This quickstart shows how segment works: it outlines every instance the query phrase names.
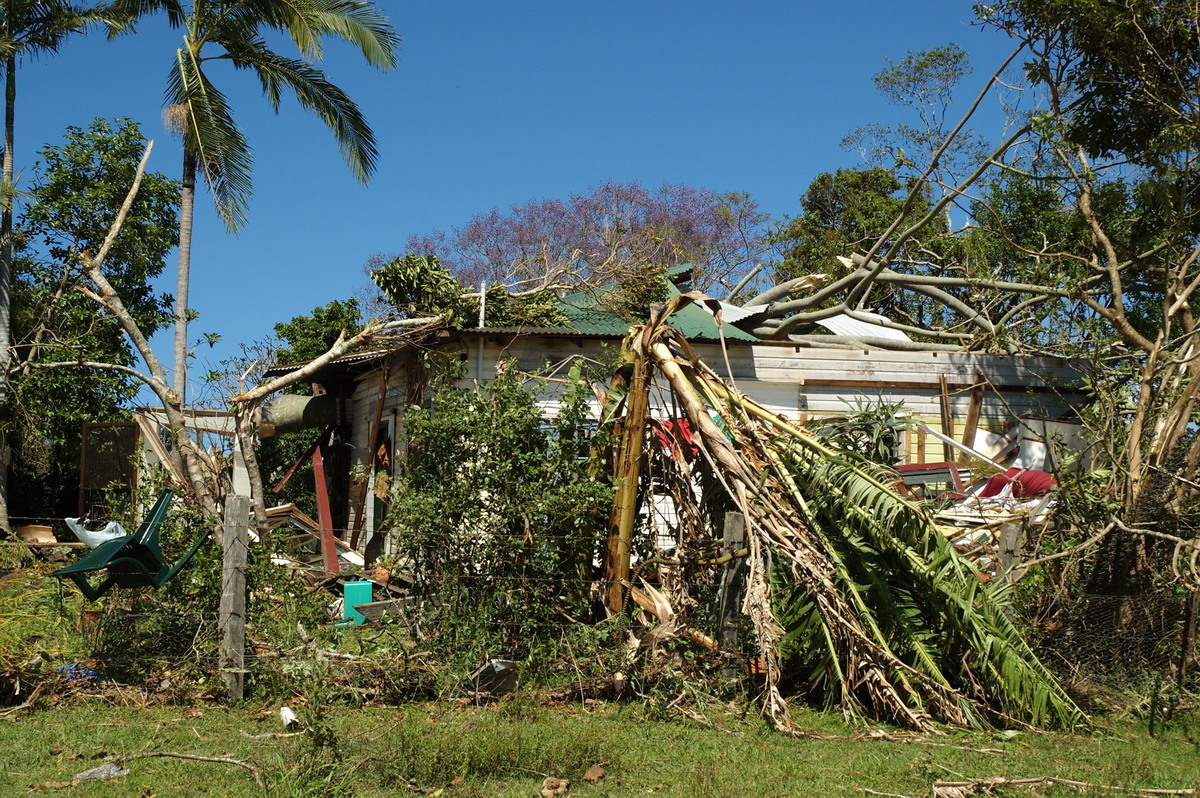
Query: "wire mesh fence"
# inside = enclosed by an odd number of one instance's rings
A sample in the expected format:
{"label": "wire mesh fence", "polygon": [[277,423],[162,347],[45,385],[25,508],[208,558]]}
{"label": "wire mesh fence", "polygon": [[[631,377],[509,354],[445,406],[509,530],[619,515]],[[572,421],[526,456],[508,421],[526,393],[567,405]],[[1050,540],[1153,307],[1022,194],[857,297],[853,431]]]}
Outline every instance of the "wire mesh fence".
{"label": "wire mesh fence", "polygon": [[1068,683],[1101,685],[1113,688],[1135,687],[1149,678],[1181,679],[1185,686],[1200,687],[1200,673],[1190,666],[1196,655],[1194,636],[1188,634],[1193,604],[1190,596],[1161,592],[1148,595],[1109,595],[1086,593],[1062,605],[1051,615],[1031,623],[1033,642],[1047,663]]}
{"label": "wire mesh fence", "polygon": [[[461,670],[493,658],[539,661],[539,667],[587,670],[593,674],[626,668],[629,618],[617,624],[596,620],[604,615],[587,611],[599,606],[598,575],[592,569],[520,572],[515,566],[510,570],[439,574],[436,578],[381,583],[374,572],[349,573],[349,578],[377,578],[373,599],[380,602],[403,595],[414,598],[388,620],[391,633],[417,648],[440,651],[440,666]],[[1195,665],[1193,598],[1185,593],[1164,591],[1141,596],[1084,594],[1035,613],[1032,605],[1018,602],[1016,610],[1038,655],[1069,686],[1099,685],[1112,689],[1138,689],[1159,680],[1200,690],[1200,670]],[[89,648],[114,671],[158,690],[175,670],[215,671],[216,614],[200,608],[156,601],[151,596],[124,592],[109,599],[102,611],[84,610],[79,625]],[[675,607],[677,625],[718,639],[720,623],[714,598],[719,568],[713,568],[712,590],[693,591],[694,605]],[[246,658],[249,671],[278,669],[286,663],[286,646],[276,640],[262,648],[253,639]],[[311,630],[342,616],[334,582],[328,592],[314,591],[314,603],[326,605],[304,620]],[[753,639],[744,628],[733,659],[745,679],[754,660]],[[646,614],[632,624],[642,637],[662,620]],[[651,635],[646,638],[661,648],[695,648],[684,639],[659,643]],[[269,603],[252,604],[251,625],[266,619],[252,615],[272,611]],[[671,568],[657,564],[659,575],[672,573]],[[712,662],[732,661],[719,651]],[[637,605],[628,605],[629,616],[638,616]],[[305,642],[297,638],[286,645],[300,646]],[[404,694],[399,685],[390,694]]]}

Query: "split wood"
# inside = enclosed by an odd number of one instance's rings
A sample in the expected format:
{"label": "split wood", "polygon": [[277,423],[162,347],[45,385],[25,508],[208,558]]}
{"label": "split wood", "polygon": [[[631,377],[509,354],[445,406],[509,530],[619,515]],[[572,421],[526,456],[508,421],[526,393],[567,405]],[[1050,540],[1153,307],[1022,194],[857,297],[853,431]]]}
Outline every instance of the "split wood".
{"label": "split wood", "polygon": [[252,739],[273,739],[288,738],[303,735],[308,733],[304,731],[279,733],[277,732],[257,734],[251,734],[241,729],[242,736]]}

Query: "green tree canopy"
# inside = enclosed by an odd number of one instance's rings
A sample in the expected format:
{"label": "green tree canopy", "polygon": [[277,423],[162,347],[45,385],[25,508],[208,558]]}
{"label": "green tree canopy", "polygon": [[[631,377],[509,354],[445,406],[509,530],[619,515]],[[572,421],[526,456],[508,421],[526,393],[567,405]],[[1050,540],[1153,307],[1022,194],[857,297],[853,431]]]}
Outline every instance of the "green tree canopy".
{"label": "green tree canopy", "polygon": [[276,350],[276,359],[283,364],[310,360],[326,352],[343,332],[348,337],[354,335],[361,327],[361,311],[357,299],[352,298],[345,300],[335,300],[313,309],[309,315],[293,317],[290,321],[274,324],[275,334],[285,345]]}
{"label": "green tree canopy", "polygon": [[[80,283],[79,253],[97,250],[125,196],[145,143],[138,126],[128,119],[109,121],[97,119],[87,129],[70,127],[61,145],[43,148],[28,202],[18,228],[20,246],[15,263],[11,416],[8,423],[13,443],[13,515],[56,516],[73,513],[79,468],[82,423],[126,418],[128,404],[140,387],[131,376],[116,370],[54,365],[85,361],[132,367],[136,356],[115,319],[97,314],[94,306],[74,287]],[[158,173],[147,174],[121,236],[106,261],[111,282],[123,292],[129,309],[149,335],[168,321],[169,297],[155,293],[150,284],[162,271],[176,235],[178,183]]]}
{"label": "green tree canopy", "polygon": [[777,270],[777,280],[782,280],[806,274],[830,274],[845,270],[838,266],[837,258],[866,250],[882,235],[900,212],[903,206],[902,185],[894,175],[883,168],[873,167],[866,169],[840,169],[833,173],[822,173],[815,178],[800,199],[801,214],[787,221],[774,234],[774,241],[782,247],[783,262]]}
{"label": "green tree canopy", "polygon": [[[69,3],[58,0],[6,0],[0,10],[0,66],[4,74],[4,136],[2,146],[2,171],[0,179],[0,408],[8,401],[9,387],[7,377],[12,339],[11,306],[14,246],[15,152],[15,130],[17,87],[17,65],[23,59],[56,52],[66,38],[72,34],[82,31],[90,14]],[[0,462],[0,528],[8,528],[8,492],[5,465]],[[0,436],[0,448],[6,444]]]}
{"label": "green tree canopy", "polygon": [[982,20],[1032,44],[1033,57],[1026,62],[1027,78],[1048,91],[1067,139],[1083,146],[1092,157],[1119,155],[1141,165],[1157,166],[1181,151],[1195,151],[1200,143],[1200,27],[1194,0],[1128,0],[1119,4],[1102,0],[1008,0],[978,6]]}
{"label": "green tree canopy", "polygon": [[982,153],[982,139],[971,131],[960,132],[952,144],[935,159],[953,125],[950,115],[958,85],[972,73],[969,55],[957,44],[952,43],[945,46],[926,50],[909,51],[899,62],[885,57],[887,66],[873,76],[873,86],[890,105],[908,110],[915,118],[915,124],[901,118],[858,126],[842,139],[842,148],[857,153],[869,164],[885,168],[905,179],[915,178],[933,164],[932,182],[940,186],[938,193],[948,190],[961,173],[972,168]]}

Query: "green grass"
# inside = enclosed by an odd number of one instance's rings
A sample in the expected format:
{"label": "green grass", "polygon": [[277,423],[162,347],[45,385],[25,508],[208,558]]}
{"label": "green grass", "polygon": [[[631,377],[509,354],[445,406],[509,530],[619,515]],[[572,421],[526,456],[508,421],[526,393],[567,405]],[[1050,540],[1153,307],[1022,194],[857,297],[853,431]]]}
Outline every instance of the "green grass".
{"label": "green grass", "polygon": [[[651,720],[642,704],[544,707],[520,696],[483,709],[452,703],[423,703],[394,708],[327,708],[314,723],[318,738],[336,742],[336,748],[313,746],[313,735],[252,738],[281,730],[275,705],[233,711],[218,706],[131,708],[77,699],[74,704],[12,716],[0,723],[0,769],[4,796],[56,790],[86,796],[373,796],[441,793],[448,796],[534,796],[546,774],[569,778],[575,796],[864,796],[863,788],[903,795],[928,795],[933,782],[1001,776],[1012,779],[1051,776],[1123,788],[1118,792],[1090,790],[1095,795],[1134,795],[1133,788],[1200,789],[1200,749],[1190,727],[1179,722],[1152,739],[1143,724],[1130,722],[1089,736],[1022,734],[1006,742],[986,734],[957,734],[900,741],[850,738],[857,733],[829,714],[803,713],[797,717],[803,726],[844,740],[791,739],[766,730],[761,722],[710,711],[709,718],[720,730],[682,719]],[[269,784],[264,792],[247,771],[227,764],[160,758],[131,759],[123,779],[64,787],[73,775],[111,759],[160,751],[235,758],[256,764]],[[603,764],[608,776],[597,786],[582,781],[582,774],[594,763]],[[1065,786],[1050,786],[1036,795],[1080,795]]]}
{"label": "green grass", "polygon": [[[482,709],[456,703],[458,676],[448,670],[438,678],[408,670],[386,627],[339,635],[292,600],[265,604],[253,632],[287,652],[299,645],[298,620],[315,636],[314,646],[377,656],[378,666],[354,675],[342,661],[295,655],[259,661],[253,668],[250,704],[232,711],[203,698],[214,680],[211,651],[190,652],[193,636],[158,631],[150,622],[173,618],[169,611],[122,631],[119,611],[111,615],[116,628],[104,648],[136,660],[140,667],[130,677],[97,657],[79,622],[83,605],[74,591],[59,592],[42,565],[0,578],[0,699],[0,797],[38,794],[199,798],[203,796],[401,796],[438,793],[448,798],[535,797],[545,775],[565,777],[578,798],[610,796],[863,796],[866,789],[898,795],[927,796],[934,780],[1056,777],[1122,788],[1118,792],[1091,790],[1091,795],[1134,795],[1133,788],[1200,789],[1200,717],[1168,701],[1156,717],[1157,737],[1148,734],[1148,701],[1135,702],[1126,714],[1103,718],[1091,736],[1020,734],[1006,741],[985,733],[957,733],[898,741],[862,739],[864,728],[845,726],[840,716],[795,709],[798,725],[837,740],[793,739],[769,731],[762,720],[710,700],[703,708],[709,727],[665,708],[666,700],[546,706],[538,697],[524,692]],[[388,696],[445,695],[448,700],[357,708],[346,705],[368,685]],[[308,732],[282,738],[276,696],[305,695],[312,705],[295,704]],[[70,785],[73,775],[117,758],[127,758],[130,775],[110,781]],[[264,790],[245,769],[225,763],[138,757],[157,752],[232,758],[254,764],[268,784]],[[91,663],[106,681],[99,687],[66,684],[56,668],[74,662]],[[603,764],[608,776],[595,786],[581,779],[591,764]],[[1081,794],[1063,785],[1036,791],[1049,797]],[[673,697],[679,689],[652,684],[638,688]],[[31,709],[9,711],[32,695]],[[169,651],[167,643],[182,643],[183,655]],[[1029,794],[1004,789],[999,796]]]}

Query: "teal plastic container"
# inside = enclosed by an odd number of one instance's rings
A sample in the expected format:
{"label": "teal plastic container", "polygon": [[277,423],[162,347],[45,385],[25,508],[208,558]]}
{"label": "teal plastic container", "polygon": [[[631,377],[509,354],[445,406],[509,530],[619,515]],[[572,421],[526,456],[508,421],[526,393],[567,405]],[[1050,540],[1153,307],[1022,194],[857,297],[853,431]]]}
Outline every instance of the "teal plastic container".
{"label": "teal plastic container", "polygon": [[343,604],[344,604],[343,618],[356,624],[360,625],[364,623],[366,619],[361,613],[353,608],[357,605],[371,603],[373,599],[373,583],[365,580],[357,580],[344,582]]}

